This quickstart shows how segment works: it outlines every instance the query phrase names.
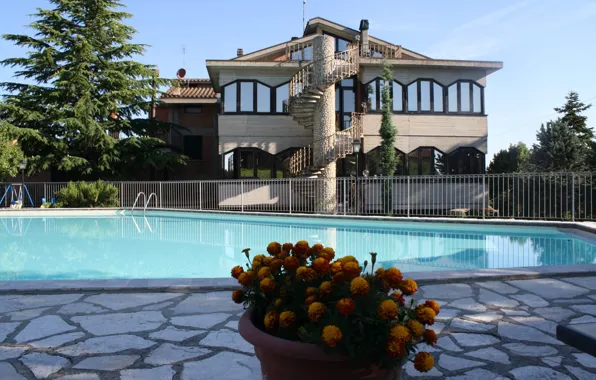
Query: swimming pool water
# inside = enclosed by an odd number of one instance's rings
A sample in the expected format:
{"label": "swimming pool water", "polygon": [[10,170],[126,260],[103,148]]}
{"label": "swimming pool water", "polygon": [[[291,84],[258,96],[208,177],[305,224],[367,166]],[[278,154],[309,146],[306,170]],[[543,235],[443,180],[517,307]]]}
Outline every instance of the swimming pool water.
{"label": "swimming pool water", "polygon": [[339,255],[353,254],[362,262],[369,257],[369,252],[378,252],[377,259],[383,267],[395,266],[406,272],[422,271],[461,270],[596,263],[596,246],[582,237],[552,228],[535,228],[531,227],[394,222],[232,215],[203,215],[189,217],[137,216],[54,218],[0,217],[0,280],[160,278],[205,278],[228,277],[231,267],[246,262],[241,249],[250,248],[252,254],[263,253],[270,241],[291,242],[302,240],[334,247]]}

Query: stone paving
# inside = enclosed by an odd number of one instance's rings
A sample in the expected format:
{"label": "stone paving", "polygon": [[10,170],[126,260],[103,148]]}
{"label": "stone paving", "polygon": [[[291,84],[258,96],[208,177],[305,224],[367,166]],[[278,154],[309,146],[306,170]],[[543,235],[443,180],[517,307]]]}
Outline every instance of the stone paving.
{"label": "stone paving", "polygon": [[[205,293],[125,293],[26,295],[0,295],[0,380],[45,379],[76,380],[203,380],[218,379],[243,380],[260,379],[259,365],[251,345],[244,341],[237,332],[237,324],[243,309],[230,301],[230,291]],[[417,373],[411,365],[405,365],[403,378],[445,378],[453,380],[536,379],[596,379],[596,358],[580,352],[555,339],[556,324],[574,324],[596,321],[596,277],[573,278],[475,282],[431,285],[421,286],[418,299],[432,298],[438,300],[443,308],[433,328],[440,333],[437,347],[420,347],[434,353],[436,368],[424,375]]]}

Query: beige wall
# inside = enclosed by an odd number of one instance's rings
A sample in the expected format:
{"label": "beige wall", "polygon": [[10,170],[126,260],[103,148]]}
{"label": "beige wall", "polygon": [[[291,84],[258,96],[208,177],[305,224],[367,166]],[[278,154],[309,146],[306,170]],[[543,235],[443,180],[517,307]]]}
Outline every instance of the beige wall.
{"label": "beige wall", "polygon": [[[486,154],[487,148],[486,144],[487,138],[487,118],[480,116],[414,115],[393,115],[393,121],[398,131],[395,147],[403,152],[407,153],[421,146],[433,146],[448,154],[459,147],[474,147]],[[378,114],[369,114],[364,116],[363,122],[364,130],[364,153],[369,151],[380,145],[381,139],[379,132],[382,116]]]}
{"label": "beige wall", "polygon": [[276,154],[286,149],[293,147],[302,147],[312,142],[312,129],[307,129],[294,122],[290,116],[276,115],[219,115],[219,153],[223,154],[238,147],[252,147],[261,149],[272,154]]}
{"label": "beige wall", "polygon": [[[486,86],[486,71],[477,69],[459,69],[437,68],[411,68],[401,67],[398,69],[394,69],[394,79],[404,84],[408,84],[417,79],[433,79],[444,85],[448,85],[458,80],[464,79],[477,81],[481,85]],[[360,78],[363,83],[367,83],[376,78],[381,76],[382,67],[379,65],[377,66],[361,66],[361,71]]]}
{"label": "beige wall", "polygon": [[219,85],[222,86],[237,80],[258,80],[269,86],[277,86],[285,83],[289,81],[298,69],[294,67],[276,67],[274,68],[265,68],[261,69],[255,68],[238,68],[226,70],[227,69],[221,69],[219,77]]}

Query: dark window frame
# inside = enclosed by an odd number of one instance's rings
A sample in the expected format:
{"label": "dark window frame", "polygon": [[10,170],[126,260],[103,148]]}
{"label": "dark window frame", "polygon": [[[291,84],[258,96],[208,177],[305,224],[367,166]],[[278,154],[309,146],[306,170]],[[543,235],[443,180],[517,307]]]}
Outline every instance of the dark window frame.
{"label": "dark window frame", "polygon": [[[406,171],[407,175],[412,175],[410,172],[410,156],[413,152],[417,152],[424,149],[431,149],[432,151],[433,165],[431,169],[432,174],[422,174],[422,157],[418,152],[416,158],[417,162],[418,173],[414,175],[423,176],[421,175],[428,176],[434,176],[438,174],[433,174],[436,172],[434,159],[435,155],[435,151],[440,152],[443,156],[447,158],[446,162],[445,173],[450,173],[449,170],[448,159],[449,155],[437,148],[433,146],[420,146],[406,154]],[[443,174],[441,175],[447,175]]]}
{"label": "dark window frame", "polygon": [[[221,96],[221,102],[223,106],[223,114],[228,115],[272,115],[276,105],[275,100],[275,87],[270,86],[265,83],[258,80],[248,79],[240,79],[231,82],[222,87]],[[240,111],[241,97],[241,83],[253,83],[253,111]],[[270,112],[257,112],[258,106],[257,84],[261,84],[269,89],[270,95],[269,103],[270,103]],[[236,108],[234,112],[230,112],[225,109],[225,88],[236,83]]]}
{"label": "dark window frame", "polygon": [[[396,154],[400,159],[400,162],[398,163],[403,174],[396,173],[395,176],[402,176],[407,175],[408,171],[407,170],[407,154],[399,149],[394,147]],[[376,153],[380,154],[380,150],[381,146],[379,145],[364,154],[365,158],[365,169],[370,171],[369,165],[370,163],[370,153]],[[397,165],[396,170],[397,172]]]}
{"label": "dark window frame", "polygon": [[[451,157],[461,152],[470,150],[476,153],[481,155],[481,169],[482,169],[480,173],[451,173],[451,165],[448,165],[449,173],[451,175],[464,175],[475,174],[477,175],[486,173],[486,154],[481,151],[475,147],[470,147],[462,146],[464,147],[459,147],[449,153],[447,158],[449,162]],[[472,166],[470,160],[469,166]]]}
{"label": "dark window frame", "polygon": [[326,32],[328,31],[323,31],[323,35],[327,35],[333,37],[334,39],[334,52],[340,52],[342,51],[338,50],[338,39],[348,42],[348,45],[353,44],[354,42],[350,40],[332,33]]}
{"label": "dark window frame", "polygon": [[[273,104],[272,113],[278,115],[289,115],[289,104],[290,94],[289,96],[290,84],[291,80],[288,81],[280,84],[274,87],[272,87],[273,99]],[[277,90],[280,86],[281,87],[285,85],[288,85],[288,112],[277,112]]]}
{"label": "dark window frame", "polygon": [[[377,109],[373,109],[367,108],[367,113],[378,114],[382,114],[382,95],[380,91],[381,86],[380,85],[381,81],[386,82],[382,77],[376,77],[368,82],[364,84],[366,94],[365,98],[368,103],[368,87],[371,83],[375,82],[375,93],[376,99]],[[397,114],[402,114],[407,113],[406,106],[407,108],[406,94],[407,88],[404,84],[397,80],[393,79],[391,85],[391,89],[390,89],[392,101],[394,97],[393,86],[393,82],[401,86],[402,98],[402,110],[398,111],[394,110],[392,104],[392,113]]]}
{"label": "dark window frame", "polygon": [[[456,80],[445,87],[446,89],[446,94],[447,106],[443,108],[445,108],[448,114],[453,115],[476,115],[486,116],[485,109],[485,87],[479,83],[473,80]],[[470,111],[461,111],[461,83],[470,83],[470,88],[469,93]],[[457,87],[456,95],[457,99],[457,112],[449,112],[449,98],[448,96],[449,88],[454,85],[458,86]],[[480,90],[481,112],[474,112],[474,101],[473,97],[474,91],[474,86],[477,86]]]}
{"label": "dark window frame", "polygon": [[[283,161],[293,154],[293,153],[302,148],[298,147],[290,147],[276,154],[272,154],[259,148],[253,147],[238,147],[228,151],[221,155],[222,173],[222,178],[229,179],[260,179],[258,176],[258,166],[255,161],[255,155],[260,153],[269,155],[272,161],[270,166],[271,174],[271,179],[282,178],[288,178],[291,176],[284,166]],[[251,158],[253,166],[253,177],[241,177],[241,155],[243,152],[247,152],[251,153]],[[230,154],[232,154],[232,167],[231,175],[227,174],[225,167],[225,158]],[[281,177],[276,176],[278,172],[282,173]],[[281,156],[284,159],[280,159]]]}
{"label": "dark window frame", "polygon": [[[413,114],[445,114],[446,108],[447,91],[448,85],[447,87],[442,84],[436,80],[431,78],[418,78],[404,86],[404,94],[405,98],[404,103],[404,109],[406,113]],[[422,103],[421,99],[421,82],[429,82],[430,110],[428,111],[422,111],[421,108]],[[435,88],[434,83],[441,87],[442,91],[443,109],[442,111],[435,111],[435,101],[434,92]],[[410,100],[408,94],[408,89],[412,84],[416,84],[416,92],[417,96],[416,103],[416,111],[410,111],[408,108]]]}
{"label": "dark window frame", "polygon": [[[203,107],[200,105],[193,105],[191,106],[184,106],[183,111],[186,114],[203,114]],[[189,109],[198,109],[198,112],[189,112]]]}

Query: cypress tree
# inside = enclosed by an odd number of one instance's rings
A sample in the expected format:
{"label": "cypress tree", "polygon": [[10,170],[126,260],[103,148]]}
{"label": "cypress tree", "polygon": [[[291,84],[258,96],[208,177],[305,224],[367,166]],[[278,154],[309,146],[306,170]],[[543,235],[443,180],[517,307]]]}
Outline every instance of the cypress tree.
{"label": "cypress tree", "polygon": [[[156,137],[165,133],[172,125],[147,118],[155,95],[155,88],[168,84],[167,80],[159,79],[152,66],[136,62],[134,58],[144,53],[146,45],[129,43],[137,31],[123,22],[132,15],[121,11],[123,5],[117,0],[49,0],[53,9],[37,9],[34,22],[29,25],[34,31],[31,35],[4,34],[4,39],[28,50],[24,57],[4,59],[0,64],[17,68],[15,76],[28,83],[1,83],[0,87],[8,92],[0,106],[0,117],[16,128],[36,132],[23,134],[19,141],[29,159],[31,173],[49,169],[65,172],[68,179],[87,178],[115,178],[134,171],[139,172],[144,167],[166,167],[181,161],[181,157],[161,148],[166,144]],[[137,157],[143,157],[142,166],[130,167],[139,164]]]}
{"label": "cypress tree", "polygon": [[382,69],[383,88],[381,93],[382,101],[382,118],[379,133],[382,139],[380,151],[380,160],[381,174],[385,176],[393,176],[396,170],[397,157],[394,144],[396,139],[397,131],[392,119],[392,111],[393,103],[391,91],[392,91],[393,76],[392,67],[388,61],[384,61]]}

